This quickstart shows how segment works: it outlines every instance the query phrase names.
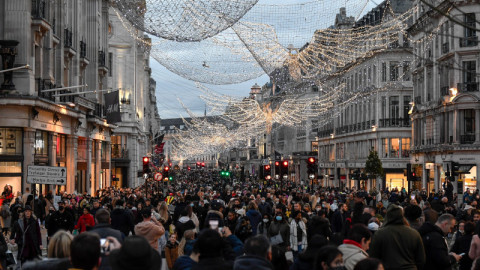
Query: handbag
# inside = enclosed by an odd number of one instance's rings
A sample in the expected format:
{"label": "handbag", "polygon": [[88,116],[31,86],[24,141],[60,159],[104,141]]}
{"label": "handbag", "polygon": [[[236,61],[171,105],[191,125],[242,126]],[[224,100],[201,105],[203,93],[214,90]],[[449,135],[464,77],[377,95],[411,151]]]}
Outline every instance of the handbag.
{"label": "handbag", "polygon": [[286,252],[285,253],[285,257],[287,261],[289,261],[293,262],[294,260],[293,252],[292,251],[288,251]]}
{"label": "handbag", "polygon": [[278,245],[283,243],[284,242],[282,237],[280,233],[270,238],[271,245]]}

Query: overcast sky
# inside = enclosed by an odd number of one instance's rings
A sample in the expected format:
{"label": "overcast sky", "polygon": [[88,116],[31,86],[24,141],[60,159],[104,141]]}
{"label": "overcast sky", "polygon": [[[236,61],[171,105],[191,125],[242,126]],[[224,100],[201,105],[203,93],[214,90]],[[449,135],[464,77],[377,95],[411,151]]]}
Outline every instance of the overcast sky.
{"label": "overcast sky", "polygon": [[[157,83],[156,89],[157,105],[161,119],[176,118],[183,116],[188,116],[177,99],[179,99],[193,112],[198,115],[203,115],[205,108],[205,103],[199,97],[199,92],[196,88],[194,82],[183,78],[169,71],[152,58],[150,62],[153,77]],[[214,91],[229,95],[240,96],[248,96],[251,86],[256,83],[262,86],[270,80],[266,74],[260,77],[243,83],[232,85],[205,85]],[[312,2],[312,0],[281,0],[282,5],[291,4]],[[258,4],[278,4],[280,0],[260,0]],[[301,43],[307,42],[311,38],[311,34],[305,33],[295,33],[295,35],[300,35],[305,36]],[[351,1],[360,1],[358,0],[325,0],[325,2],[343,3]],[[368,11],[376,5],[371,1],[364,12]],[[335,21],[329,21],[328,24],[333,24]]]}

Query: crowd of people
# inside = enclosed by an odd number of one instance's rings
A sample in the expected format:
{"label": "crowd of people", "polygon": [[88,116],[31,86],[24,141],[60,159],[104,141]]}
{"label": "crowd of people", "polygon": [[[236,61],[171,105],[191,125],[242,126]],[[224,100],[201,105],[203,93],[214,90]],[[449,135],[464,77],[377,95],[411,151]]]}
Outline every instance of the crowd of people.
{"label": "crowd of people", "polygon": [[[225,181],[205,172],[185,181],[179,181],[160,186],[152,182],[136,188],[108,188],[97,191],[94,195],[58,193],[61,199],[56,205],[52,192],[34,197],[27,188],[25,193],[3,200],[0,216],[4,237],[0,237],[0,258],[3,270],[12,263],[8,249],[17,246],[16,265],[25,269],[173,269],[177,270],[200,269],[273,269],[277,270],[324,269],[480,269],[480,196],[478,191],[464,193],[461,204],[457,204],[457,196],[448,190],[449,182],[442,191],[428,193],[424,190],[363,190],[316,187],[291,183],[280,185],[276,183],[252,181]],[[47,232],[46,256],[42,256],[42,228]]]}

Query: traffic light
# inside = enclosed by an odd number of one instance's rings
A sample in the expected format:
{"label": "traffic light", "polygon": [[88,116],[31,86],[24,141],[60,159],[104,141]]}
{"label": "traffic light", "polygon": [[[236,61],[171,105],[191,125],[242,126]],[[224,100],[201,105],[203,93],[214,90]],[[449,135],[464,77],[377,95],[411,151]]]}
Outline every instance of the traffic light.
{"label": "traffic light", "polygon": [[264,175],[266,180],[272,179],[271,178],[271,166],[269,165],[264,165]]}
{"label": "traffic light", "polygon": [[187,166],[187,170],[190,171],[191,169],[191,167],[189,166]]}
{"label": "traffic light", "polygon": [[166,166],[163,168],[163,177],[169,179],[169,173],[170,167]]}
{"label": "traffic light", "polygon": [[229,178],[230,176],[230,172],[226,170],[222,170],[220,173],[220,177],[223,178]]}
{"label": "traffic light", "polygon": [[313,174],[314,176],[316,173],[316,159],[313,157],[309,157],[307,160],[307,173],[309,177]]}
{"label": "traffic light", "polygon": [[196,167],[198,170],[201,166],[201,163],[200,162],[196,162]]}
{"label": "traffic light", "polygon": [[282,163],[282,175],[288,175],[288,164],[289,166],[288,160],[284,160]]}
{"label": "traffic light", "polygon": [[205,162],[202,162],[201,165],[202,168],[206,167],[205,166]]}
{"label": "traffic light", "polygon": [[452,162],[451,165],[451,177],[457,177],[459,176],[460,168],[460,164],[456,162]]}
{"label": "traffic light", "polygon": [[274,166],[275,164],[275,175],[277,179],[281,174],[280,161],[275,161]]}
{"label": "traffic light", "polygon": [[143,174],[151,173],[150,172],[150,166],[149,168],[150,158],[148,157],[143,157],[142,162],[143,160]]}

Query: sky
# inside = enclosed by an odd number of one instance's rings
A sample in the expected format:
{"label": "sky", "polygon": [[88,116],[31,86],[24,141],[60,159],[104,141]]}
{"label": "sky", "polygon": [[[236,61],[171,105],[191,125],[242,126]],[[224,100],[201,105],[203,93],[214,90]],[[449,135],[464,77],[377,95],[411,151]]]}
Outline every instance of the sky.
{"label": "sky", "polygon": [[[183,78],[176,74],[169,71],[152,58],[150,64],[152,71],[152,76],[156,81],[156,88],[157,106],[161,119],[178,118],[181,116],[188,117],[187,113],[178,100],[180,100],[191,111],[197,115],[203,116],[205,109],[205,102],[199,98],[200,92],[196,87],[194,82]],[[260,77],[239,84],[225,85],[205,85],[210,89],[223,94],[235,96],[248,96],[251,87],[256,83],[261,86],[270,81],[266,74]],[[308,42],[312,35],[308,33],[290,33],[300,39],[302,43]],[[282,0],[281,3],[285,5],[301,3],[310,3],[316,0]],[[257,4],[269,5],[273,4],[278,5],[279,0],[260,0]],[[375,6],[374,1],[370,1],[366,7],[363,13],[369,10]],[[338,2],[348,2],[353,0],[325,0],[325,2],[331,1]],[[328,24],[334,24],[331,20]],[[287,30],[291,32],[296,30]]]}

